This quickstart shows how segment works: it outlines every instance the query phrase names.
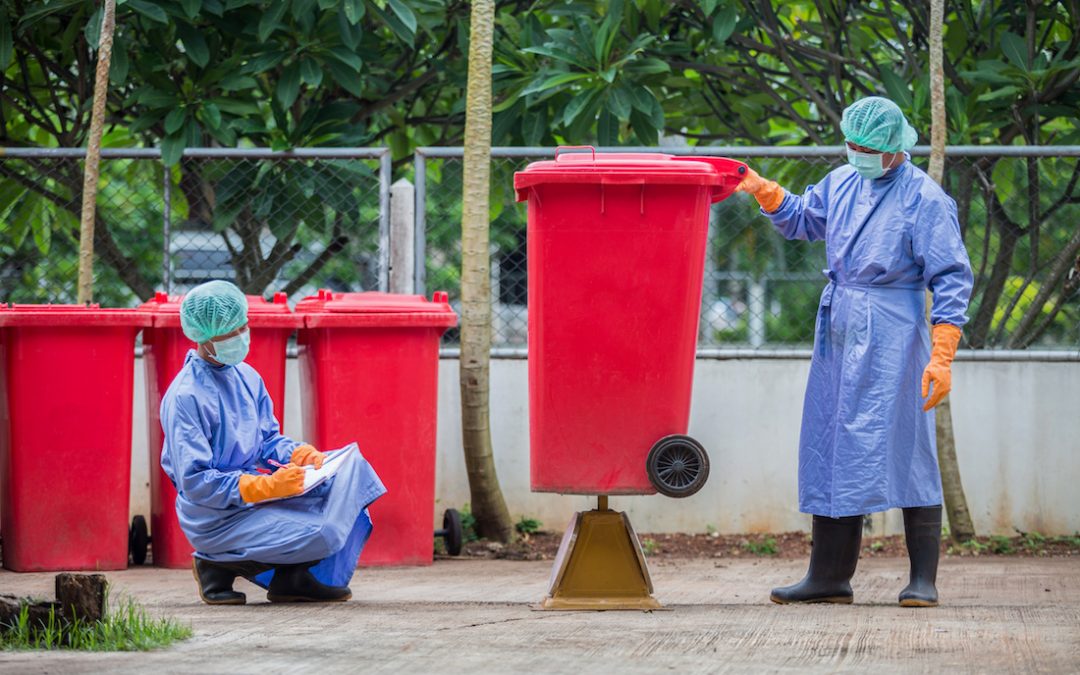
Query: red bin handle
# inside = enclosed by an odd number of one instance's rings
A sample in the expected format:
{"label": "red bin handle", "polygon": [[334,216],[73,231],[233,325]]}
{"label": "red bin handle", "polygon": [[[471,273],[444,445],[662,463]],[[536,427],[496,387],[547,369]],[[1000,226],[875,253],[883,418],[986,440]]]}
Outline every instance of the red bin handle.
{"label": "red bin handle", "polygon": [[592,155],[592,161],[595,162],[596,156],[596,151],[594,146],[588,145],[572,145],[570,146],[558,146],[555,151],[554,159],[557,163],[560,151],[569,150],[582,150],[587,149],[591,151]]}

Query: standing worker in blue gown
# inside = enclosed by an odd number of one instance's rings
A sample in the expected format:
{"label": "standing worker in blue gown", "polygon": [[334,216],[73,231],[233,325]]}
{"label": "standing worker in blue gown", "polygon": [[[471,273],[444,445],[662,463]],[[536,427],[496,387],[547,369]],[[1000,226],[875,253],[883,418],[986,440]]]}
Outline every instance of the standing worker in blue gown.
{"label": "standing worker in blue gown", "polygon": [[[926,173],[911,164],[907,150],[914,146],[918,135],[893,101],[869,96],[844,109],[840,126],[847,145],[848,164],[836,169],[798,196],[751,171],[737,189],[753,195],[779,232],[788,239],[825,240],[828,283],[821,296],[810,373],[804,403],[799,452],[799,503],[801,512],[813,514],[813,542],[808,574],[800,583],[772,590],[773,602],[853,602],[851,583],[860,550],[863,514],[901,507],[911,568],[909,583],[899,596],[901,606],[936,606],[936,581],[942,522],[942,493],[936,452],[934,408],[951,389],[951,365],[961,336],[973,279],[957,218],[955,202]],[[932,293],[930,335],[926,328],[925,289]]]}
{"label": "standing worker in blue gown", "polygon": [[306,467],[320,468],[328,455],[283,435],[261,376],[244,362],[250,344],[246,297],[233,283],[214,280],[194,288],[183,300],[180,311],[183,332],[197,345],[161,400],[161,419],[165,437],[160,465],[177,490],[176,507],[180,526],[195,549],[193,565],[201,599],[208,604],[245,604],[245,595],[232,589],[239,575],[267,588],[270,602],[345,601],[352,597],[348,585],[373,525],[366,507],[386,492],[378,476],[353,445],[334,476],[302,495]]}

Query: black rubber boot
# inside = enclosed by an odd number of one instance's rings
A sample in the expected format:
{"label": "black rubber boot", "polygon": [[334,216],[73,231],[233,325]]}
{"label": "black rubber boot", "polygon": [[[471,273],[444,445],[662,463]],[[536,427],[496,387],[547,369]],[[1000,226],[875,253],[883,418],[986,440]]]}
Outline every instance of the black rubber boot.
{"label": "black rubber boot", "polygon": [[933,607],[938,605],[938,594],[935,586],[940,550],[942,526],[942,506],[903,508],[906,541],[910,563],[909,585],[899,594],[899,605],[906,607]]}
{"label": "black rubber boot", "polygon": [[352,598],[351,590],[346,586],[329,586],[318,581],[309,569],[315,562],[294,565],[277,565],[269,586],[267,596],[270,602],[343,602]]}
{"label": "black rubber boot", "polygon": [[215,605],[241,605],[246,603],[246,594],[233,590],[233,584],[238,575],[249,579],[260,573],[269,570],[273,566],[251,561],[244,561],[225,563],[206,560],[195,556],[193,560],[193,572],[198,584],[200,597],[205,603]]}
{"label": "black rubber boot", "polygon": [[849,604],[853,602],[853,593],[850,583],[856,569],[861,543],[863,516],[855,516],[836,519],[814,515],[813,520],[812,548],[808,572],[802,581],[794,585],[773,589],[770,599],[777,604],[802,603],[834,603]]}

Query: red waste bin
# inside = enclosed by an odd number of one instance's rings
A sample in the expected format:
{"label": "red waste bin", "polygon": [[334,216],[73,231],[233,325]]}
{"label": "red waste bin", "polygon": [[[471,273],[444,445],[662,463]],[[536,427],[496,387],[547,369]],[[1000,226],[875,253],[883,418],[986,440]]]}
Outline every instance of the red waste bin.
{"label": "red waste bin", "polygon": [[554,160],[533,163],[514,176],[518,202],[528,200],[528,278],[531,481],[533,491],[586,494],[650,494],[658,490],[671,496],[687,496],[701,488],[708,471],[708,457],[699,443],[685,436],[688,424],[710,205],[729,196],[746,171],[744,164],[724,158],[686,158],[660,154],[599,154],[593,153],[556,154]]}
{"label": "red waste bin", "polygon": [[134,359],[135,336],[151,319],[137,311],[84,306],[15,305],[0,313],[0,495],[0,535],[3,539],[3,566],[13,571],[114,570],[127,568]]}
{"label": "red waste bin", "polygon": [[[183,334],[179,313],[182,296],[171,296],[159,291],[152,300],[140,306],[139,310],[153,316],[152,327],[143,332],[149,461],[151,490],[151,519],[149,531],[152,535],[153,563],[158,566],[177,568],[190,567],[193,549],[179,526],[175,510],[176,490],[159,466],[164,435],[160,421],[160,403],[168,387],[182,367],[188,351],[197,347]],[[244,361],[261,374],[274,405],[274,414],[282,426],[284,421],[285,373],[286,348],[288,339],[302,321],[289,310],[285,293],[277,293],[271,303],[258,296],[248,296],[248,323],[251,334],[250,352]],[[142,564],[146,557],[146,522],[141,516],[134,516],[131,531],[133,563]]]}
{"label": "red waste bin", "polygon": [[322,289],[317,296],[306,298],[295,306],[305,323],[298,336],[304,428],[307,440],[322,450],[336,449],[355,440],[389,490],[370,510],[376,528],[360,559],[362,565],[423,565],[432,563],[439,344],[441,335],[458,321],[445,293],[437,293],[431,302],[420,296],[377,293],[333,293]]}

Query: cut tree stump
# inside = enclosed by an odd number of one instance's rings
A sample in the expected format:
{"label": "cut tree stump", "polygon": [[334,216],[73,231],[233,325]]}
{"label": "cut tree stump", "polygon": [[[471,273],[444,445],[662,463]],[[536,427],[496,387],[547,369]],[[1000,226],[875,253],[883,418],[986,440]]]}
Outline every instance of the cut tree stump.
{"label": "cut tree stump", "polygon": [[35,601],[30,598],[20,598],[12,595],[0,594],[0,625],[11,625],[17,622],[23,607],[27,607],[31,625],[47,625],[51,611],[62,623],[71,623],[76,618],[84,622],[95,622],[105,618],[108,586],[106,576],[102,574],[83,574],[61,573],[56,576],[55,585],[56,601]]}

